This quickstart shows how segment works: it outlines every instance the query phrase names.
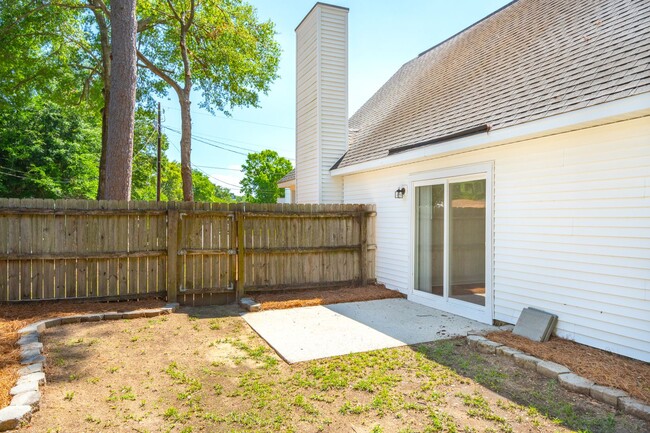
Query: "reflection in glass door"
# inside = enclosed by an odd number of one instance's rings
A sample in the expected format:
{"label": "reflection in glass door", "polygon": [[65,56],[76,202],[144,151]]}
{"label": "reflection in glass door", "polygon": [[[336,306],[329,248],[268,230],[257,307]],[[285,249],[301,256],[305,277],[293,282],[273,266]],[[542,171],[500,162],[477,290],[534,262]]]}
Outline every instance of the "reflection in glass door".
{"label": "reflection in glass door", "polygon": [[486,179],[479,179],[456,181],[452,179],[440,183],[415,187],[415,289],[445,298],[450,298],[485,307],[486,281],[485,271],[486,237]]}

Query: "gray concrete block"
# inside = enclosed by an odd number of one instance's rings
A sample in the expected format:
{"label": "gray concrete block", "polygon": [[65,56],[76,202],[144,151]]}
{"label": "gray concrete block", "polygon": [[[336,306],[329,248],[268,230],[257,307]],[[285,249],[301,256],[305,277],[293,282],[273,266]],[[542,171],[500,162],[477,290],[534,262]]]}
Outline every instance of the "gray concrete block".
{"label": "gray concrete block", "polygon": [[502,331],[513,331],[514,329],[514,325],[510,324],[506,324],[499,327],[499,330]]}
{"label": "gray concrete block", "polygon": [[42,354],[38,354],[38,355],[32,357],[26,358],[21,359],[20,363],[23,365],[26,365],[38,363],[45,363],[45,358]]}
{"label": "gray concrete block", "polygon": [[15,395],[12,399],[10,405],[13,406],[30,406],[34,410],[38,410],[40,402],[41,397],[41,393],[38,391],[31,391]]}
{"label": "gray concrete block", "polygon": [[547,341],[551,334],[557,322],[557,316],[534,308],[524,308],[521,313],[513,330],[513,334],[519,335],[527,338],[531,340],[540,342]]}
{"label": "gray concrete block", "polygon": [[537,372],[543,375],[543,376],[555,379],[561,374],[566,374],[572,372],[568,368],[560,364],[555,363],[550,361],[542,361],[537,364],[536,368]]}
{"label": "gray concrete block", "polygon": [[62,321],[62,319],[60,318],[55,318],[53,319],[49,319],[45,320],[42,322],[45,326],[47,328],[51,328],[56,327],[61,325]]}
{"label": "gray concrete block", "polygon": [[14,396],[15,395],[26,392],[34,391],[38,391],[38,383],[36,382],[26,382],[28,383],[23,383],[19,385],[17,385],[10,389],[10,395]]}
{"label": "gray concrete block", "polygon": [[143,318],[145,317],[145,313],[142,311],[133,311],[131,312],[127,312],[123,313],[123,319],[130,319]]}
{"label": "gray concrete block", "polygon": [[479,342],[486,341],[490,341],[485,338],[485,337],[477,335],[469,335],[466,337],[467,343],[470,347],[477,347]]}
{"label": "gray concrete block", "polygon": [[28,359],[41,355],[41,351],[38,349],[29,349],[27,350],[21,350],[21,360]]}
{"label": "gray concrete block", "polygon": [[631,397],[622,397],[618,399],[619,409],[626,413],[648,421],[650,421],[650,405],[647,405],[638,400]]}
{"label": "gray concrete block", "polygon": [[38,328],[38,324],[39,326],[40,322],[36,322],[36,323],[31,324],[24,327],[17,331],[20,334],[25,334],[34,333],[38,334],[39,333]]}
{"label": "gray concrete block", "polygon": [[561,386],[571,391],[576,392],[587,395],[590,395],[591,388],[594,386],[594,382],[576,374],[572,373],[567,373],[558,375],[558,380]]}
{"label": "gray concrete block", "polygon": [[25,351],[32,350],[42,351],[43,347],[42,343],[38,341],[34,341],[32,342],[27,343],[23,344],[20,344],[21,351]]}
{"label": "gray concrete block", "polygon": [[145,316],[143,317],[147,317],[147,318],[160,316],[162,313],[161,309],[152,309],[148,310],[143,310],[143,312]]}
{"label": "gray concrete block", "polygon": [[522,354],[517,354],[513,355],[514,361],[517,365],[527,369],[536,371],[538,365],[542,360],[533,356],[528,355],[524,353],[520,353]]}
{"label": "gray concrete block", "polygon": [[26,375],[22,375],[17,381],[16,384],[19,385],[29,382],[35,382],[40,386],[45,384],[46,382],[46,378],[44,373],[42,372],[35,372]]}
{"label": "gray concrete block", "polygon": [[171,312],[176,312],[180,306],[180,304],[178,303],[168,303],[162,308],[164,309],[171,310]]}
{"label": "gray concrete block", "polygon": [[477,341],[476,348],[479,352],[489,354],[495,354],[497,348],[503,346],[502,344],[498,343],[486,339],[484,340]]}
{"label": "gray concrete block", "polygon": [[123,313],[111,312],[110,313],[106,313],[103,315],[103,319],[106,320],[119,320],[123,318]]}
{"label": "gray concrete block", "polygon": [[43,370],[43,364],[41,363],[35,363],[21,368],[18,372],[19,375],[22,376],[28,375],[34,373],[42,372]]}
{"label": "gray concrete block", "polygon": [[614,407],[618,407],[619,398],[626,397],[630,396],[626,392],[619,389],[604,386],[600,385],[595,385],[591,387],[590,393],[591,397],[597,400],[608,404]]}
{"label": "gray concrete block", "polygon": [[89,314],[81,316],[80,315],[81,321],[82,323],[87,322],[95,322],[103,320],[104,316],[104,314],[99,313],[97,314]]}
{"label": "gray concrete block", "polygon": [[36,332],[32,332],[28,333],[25,333],[18,339],[17,344],[20,345],[27,344],[40,341],[39,340],[39,334]]}
{"label": "gray concrete block", "polygon": [[239,302],[240,307],[241,307],[247,311],[252,312],[256,312],[261,310],[261,305],[251,298],[245,297],[246,298],[241,298]]}
{"label": "gray concrete block", "polygon": [[82,319],[82,316],[68,316],[66,317],[62,317],[61,319],[61,323],[62,325],[76,323],[80,323]]}
{"label": "gray concrete block", "polygon": [[518,354],[524,354],[524,353],[516,349],[503,345],[504,346],[497,347],[496,350],[496,354],[509,357],[513,357]]}
{"label": "gray concrete block", "polygon": [[0,410],[0,431],[5,431],[17,428],[23,422],[29,421],[31,418],[31,406],[14,406],[10,405]]}

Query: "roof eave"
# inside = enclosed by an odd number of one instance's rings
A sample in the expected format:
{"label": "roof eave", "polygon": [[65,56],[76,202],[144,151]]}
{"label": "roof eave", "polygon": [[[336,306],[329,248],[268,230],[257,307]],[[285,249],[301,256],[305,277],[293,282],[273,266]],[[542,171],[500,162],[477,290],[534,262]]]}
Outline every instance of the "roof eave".
{"label": "roof eave", "polygon": [[650,93],[641,94],[608,102],[585,108],[504,128],[492,130],[486,133],[464,137],[433,145],[393,154],[382,158],[337,168],[330,171],[331,176],[341,176],[348,175],[406,164],[421,160],[450,155],[525,140],[628,119],[650,115]]}

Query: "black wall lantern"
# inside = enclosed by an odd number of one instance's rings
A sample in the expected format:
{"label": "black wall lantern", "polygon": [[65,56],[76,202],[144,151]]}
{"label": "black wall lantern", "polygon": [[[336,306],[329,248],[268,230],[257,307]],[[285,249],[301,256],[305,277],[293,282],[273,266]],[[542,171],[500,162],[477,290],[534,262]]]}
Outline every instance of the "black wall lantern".
{"label": "black wall lantern", "polygon": [[401,199],[404,197],[406,190],[406,188],[402,186],[395,191],[395,193],[394,197],[397,199]]}

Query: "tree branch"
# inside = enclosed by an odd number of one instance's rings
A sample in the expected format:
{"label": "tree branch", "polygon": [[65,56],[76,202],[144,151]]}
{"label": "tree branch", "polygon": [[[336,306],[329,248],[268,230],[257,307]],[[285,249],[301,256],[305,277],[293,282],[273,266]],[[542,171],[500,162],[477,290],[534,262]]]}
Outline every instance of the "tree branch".
{"label": "tree branch", "polygon": [[143,62],[145,67],[153,73],[162,79],[174,89],[180,97],[183,93],[183,88],[177,83],[164,71],[156,66],[143,54],[138,50],[137,53],[139,59]]}

